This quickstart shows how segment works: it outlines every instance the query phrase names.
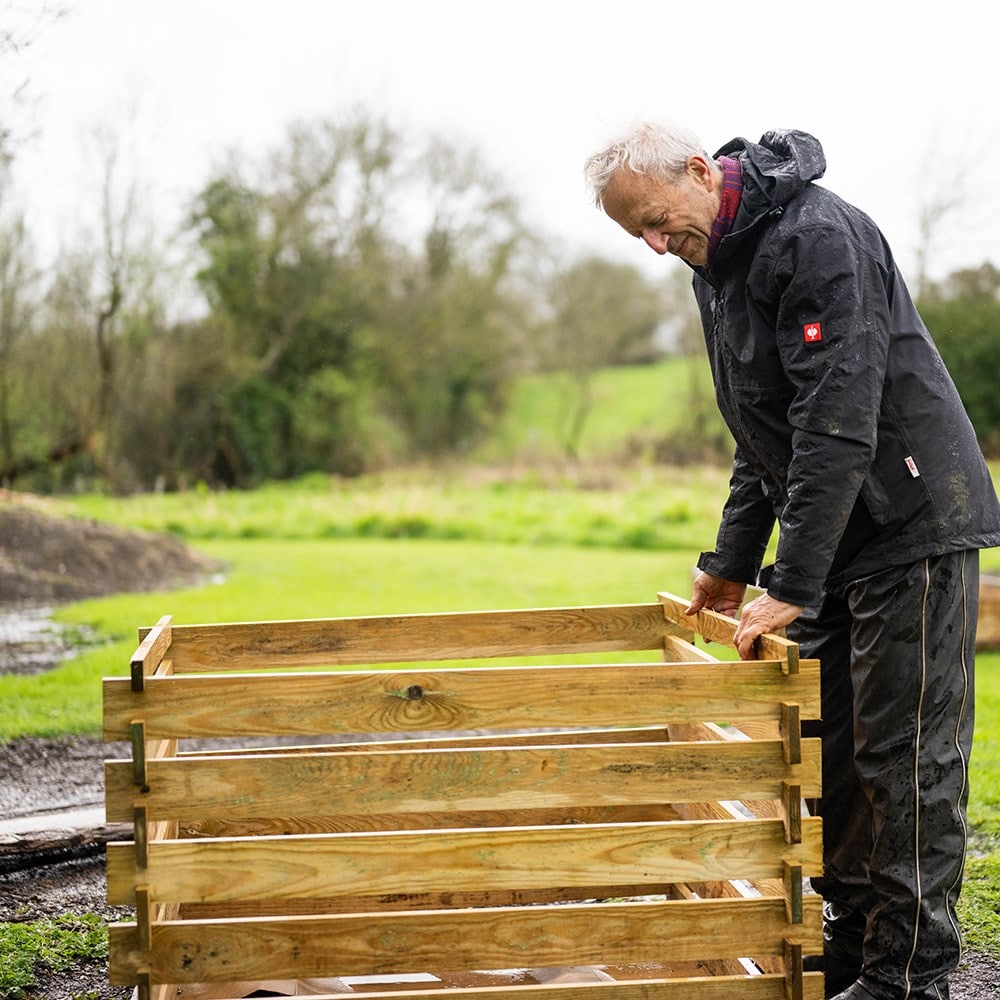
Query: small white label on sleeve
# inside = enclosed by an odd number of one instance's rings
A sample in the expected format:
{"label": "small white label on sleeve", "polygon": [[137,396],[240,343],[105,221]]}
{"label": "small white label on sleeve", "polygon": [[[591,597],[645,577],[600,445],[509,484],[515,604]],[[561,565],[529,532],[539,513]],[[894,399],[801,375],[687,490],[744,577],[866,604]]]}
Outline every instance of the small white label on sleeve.
{"label": "small white label on sleeve", "polygon": [[919,478],[920,473],[912,456],[907,456],[904,461],[910,473],[913,478]]}

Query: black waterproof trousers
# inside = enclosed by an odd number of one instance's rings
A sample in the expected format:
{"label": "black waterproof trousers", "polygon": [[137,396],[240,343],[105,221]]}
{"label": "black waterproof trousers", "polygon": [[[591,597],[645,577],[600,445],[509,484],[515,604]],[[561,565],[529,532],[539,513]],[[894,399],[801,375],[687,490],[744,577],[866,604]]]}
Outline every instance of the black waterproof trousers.
{"label": "black waterproof trousers", "polygon": [[960,959],[961,941],[954,908],[960,890],[967,840],[968,763],[973,733],[973,672],[979,584],[978,551],[952,553],[893,568],[852,583],[805,612],[787,631],[806,657],[821,659],[823,721],[804,725],[804,734],[823,736],[823,797],[818,807],[824,821],[825,873],[812,884],[824,897],[825,953],[828,983],[832,972],[859,974],[863,986],[879,1000],[917,1000],[948,997],[948,976]]}

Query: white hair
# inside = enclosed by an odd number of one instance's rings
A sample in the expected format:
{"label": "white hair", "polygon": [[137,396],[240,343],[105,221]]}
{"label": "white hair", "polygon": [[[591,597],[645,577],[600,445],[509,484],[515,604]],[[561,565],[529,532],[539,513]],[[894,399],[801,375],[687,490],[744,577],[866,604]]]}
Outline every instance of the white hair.
{"label": "white hair", "polygon": [[584,166],[584,178],[598,208],[602,208],[606,191],[616,173],[622,169],[628,169],[635,173],[666,177],[676,177],[682,173],[690,156],[701,156],[710,161],[698,136],[691,130],[645,122],[637,122],[603,148],[589,157]]}

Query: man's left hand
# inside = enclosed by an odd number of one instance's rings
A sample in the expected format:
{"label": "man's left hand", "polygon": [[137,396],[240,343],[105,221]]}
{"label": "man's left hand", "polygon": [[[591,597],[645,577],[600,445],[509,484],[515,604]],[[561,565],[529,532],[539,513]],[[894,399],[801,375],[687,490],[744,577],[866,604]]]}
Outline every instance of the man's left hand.
{"label": "man's left hand", "polygon": [[802,607],[777,600],[765,594],[747,604],[743,609],[734,639],[741,660],[755,659],[754,643],[760,635],[777,631],[794,621],[802,612]]}

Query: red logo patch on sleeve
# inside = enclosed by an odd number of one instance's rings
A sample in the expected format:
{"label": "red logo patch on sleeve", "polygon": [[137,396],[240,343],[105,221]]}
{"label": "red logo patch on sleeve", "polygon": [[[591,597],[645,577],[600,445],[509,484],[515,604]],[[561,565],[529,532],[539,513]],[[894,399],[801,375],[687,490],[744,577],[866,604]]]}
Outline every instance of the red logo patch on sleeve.
{"label": "red logo patch on sleeve", "polygon": [[812,322],[804,325],[804,341],[807,343],[815,343],[822,340],[822,334],[820,322]]}

